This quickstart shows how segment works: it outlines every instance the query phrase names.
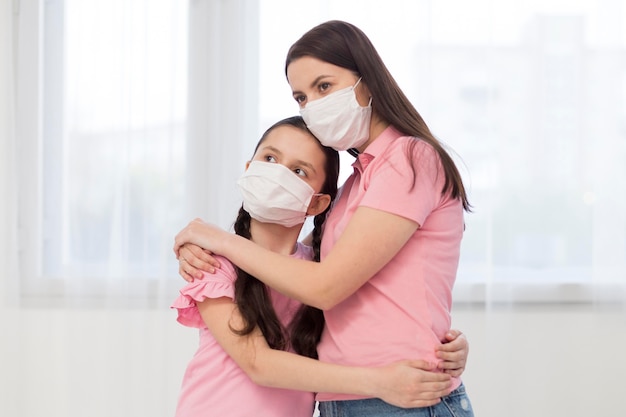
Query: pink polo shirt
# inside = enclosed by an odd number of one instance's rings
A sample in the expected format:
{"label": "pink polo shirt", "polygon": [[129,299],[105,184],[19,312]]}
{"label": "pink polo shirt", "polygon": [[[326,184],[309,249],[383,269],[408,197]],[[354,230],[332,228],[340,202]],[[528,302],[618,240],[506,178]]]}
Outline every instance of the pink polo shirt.
{"label": "pink polo shirt", "polygon": [[[456,275],[464,226],[462,202],[440,194],[446,177],[437,154],[431,146],[422,141],[417,142],[411,162],[407,156],[407,144],[414,139],[404,136],[393,127],[388,127],[353,163],[354,172],[343,185],[325,224],[321,250],[322,259],[330,252],[359,206],[364,206],[391,213],[413,220],[421,226],[394,258],[355,293],[332,309],[325,312],[326,326],[318,349],[320,360],[333,363],[364,366],[384,365],[397,360],[410,359],[422,359],[437,362],[435,350],[450,327],[451,294]],[[355,399],[359,396],[321,393],[316,398],[321,401]],[[455,379],[454,388],[460,386],[460,379]]]}

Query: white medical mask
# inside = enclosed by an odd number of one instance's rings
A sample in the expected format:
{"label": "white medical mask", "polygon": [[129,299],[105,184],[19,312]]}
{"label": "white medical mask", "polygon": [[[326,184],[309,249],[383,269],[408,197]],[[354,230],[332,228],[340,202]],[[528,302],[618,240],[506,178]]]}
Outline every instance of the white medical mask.
{"label": "white medical mask", "polygon": [[249,213],[251,217],[261,222],[278,224],[287,227],[291,227],[304,223],[308,207],[314,194],[314,189],[288,168],[282,164],[257,161],[252,161],[245,172],[238,180],[237,184],[243,197],[243,208]]}
{"label": "white medical mask", "polygon": [[300,112],[308,127],[323,145],[339,150],[345,150],[353,148],[357,148],[365,143],[369,137],[369,131],[371,116],[371,99],[366,107],[361,107],[356,98],[355,89],[361,81],[360,77],[355,85],[332,93],[325,97],[309,102]]}

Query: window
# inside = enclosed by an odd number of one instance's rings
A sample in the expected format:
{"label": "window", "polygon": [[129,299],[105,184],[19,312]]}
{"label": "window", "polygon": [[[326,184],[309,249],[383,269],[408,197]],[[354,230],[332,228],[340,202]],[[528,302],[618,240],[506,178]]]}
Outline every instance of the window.
{"label": "window", "polygon": [[202,217],[228,228],[241,201],[233,184],[243,169],[247,151],[256,143],[258,80],[256,71],[257,63],[258,12],[254,2],[190,2],[174,0],[119,0],[104,3],[96,0],[50,0],[45,2],[23,1],[16,13],[19,29],[17,94],[19,179],[21,295],[24,305],[100,306],[167,305],[182,283],[171,248],[175,234],[194,217]]}
{"label": "window", "polygon": [[[23,77],[38,81],[39,93],[29,98],[32,108],[40,108],[39,129],[23,147],[21,155],[31,168],[22,170],[22,181],[32,185],[24,188],[21,220],[23,227],[24,257],[36,262],[22,262],[23,275],[22,290],[26,297],[51,295],[66,298],[74,294],[91,297],[111,292],[137,296],[148,291],[145,285],[129,285],[137,289],[129,291],[128,279],[145,284],[176,273],[176,262],[171,253],[172,233],[180,227],[183,217],[182,193],[184,188],[187,108],[187,3],[174,0],[142,0],[103,2],[92,0],[50,0],[42,3],[40,9],[20,8],[23,21],[40,14],[42,25],[27,26],[36,42],[21,47],[33,53],[29,60],[20,61],[21,68],[28,68]],[[36,117],[29,117],[28,122],[38,121]]]}
{"label": "window", "polygon": [[[369,35],[399,83],[436,135],[456,153],[475,211],[468,215],[457,285],[457,301],[569,301],[612,300],[621,297],[626,271],[626,148],[624,133],[625,15],[618,0],[606,0],[599,9],[594,2],[530,1],[479,2],[390,0],[382,9],[378,1],[325,1],[307,5],[286,1],[192,2],[173,0],[51,0],[19,2],[17,81],[21,287],[24,299],[96,299],[154,303],[161,293],[165,304],[180,284],[171,247],[174,234],[191,219],[198,216],[228,228],[241,201],[233,185],[261,132],[275,120],[298,113],[283,72],[286,49],[309,28],[329,18],[353,21]],[[342,180],[350,173],[351,156],[343,154]]]}

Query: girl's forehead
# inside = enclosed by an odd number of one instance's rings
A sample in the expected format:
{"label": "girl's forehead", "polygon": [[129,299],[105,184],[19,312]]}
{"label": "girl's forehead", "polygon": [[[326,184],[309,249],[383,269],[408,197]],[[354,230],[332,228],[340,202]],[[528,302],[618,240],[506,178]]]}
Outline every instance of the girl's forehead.
{"label": "girl's forehead", "polygon": [[284,156],[296,159],[307,160],[313,163],[323,162],[325,158],[324,154],[317,139],[309,132],[292,126],[291,126],[280,126],[269,132],[262,144],[259,146],[258,153],[269,149],[278,151]]}

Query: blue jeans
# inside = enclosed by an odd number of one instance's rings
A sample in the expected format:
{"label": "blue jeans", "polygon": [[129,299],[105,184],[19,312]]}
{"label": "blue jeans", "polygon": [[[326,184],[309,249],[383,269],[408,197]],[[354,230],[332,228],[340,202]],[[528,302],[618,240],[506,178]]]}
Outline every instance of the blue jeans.
{"label": "blue jeans", "polygon": [[350,400],[340,401],[330,401],[320,402],[319,407],[320,417],[363,417],[386,416],[425,417],[473,417],[474,415],[469,398],[466,393],[464,385],[462,384],[447,396],[442,398],[440,403],[430,407],[414,408],[407,409],[394,406],[387,403],[379,399]]}

